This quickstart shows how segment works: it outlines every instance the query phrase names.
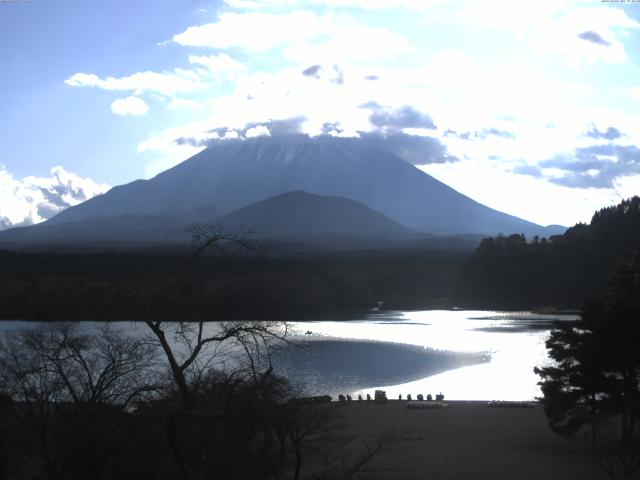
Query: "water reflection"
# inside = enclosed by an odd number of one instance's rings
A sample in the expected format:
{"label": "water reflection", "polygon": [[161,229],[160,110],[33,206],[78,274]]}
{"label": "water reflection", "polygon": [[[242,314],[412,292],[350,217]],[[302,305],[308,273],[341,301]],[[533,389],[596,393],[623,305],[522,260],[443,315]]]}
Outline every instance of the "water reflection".
{"label": "water reflection", "polygon": [[335,338],[316,338],[294,342],[274,355],[275,370],[286,377],[307,394],[316,395],[328,394],[332,396],[377,385],[409,382],[434,375],[448,370],[489,361],[491,357],[484,353],[464,353],[440,351],[414,345],[362,340],[351,340]]}
{"label": "water reflection", "polygon": [[[435,351],[447,351],[447,355],[464,354],[489,355],[489,362],[456,367],[451,364],[441,363],[436,354],[431,360],[440,367],[449,366],[447,371],[426,375],[422,378],[405,381],[399,373],[393,380],[380,378],[378,382],[365,388],[355,383],[344,386],[346,392],[370,394],[377,388],[385,389],[390,398],[397,398],[398,394],[435,394],[442,391],[448,399],[471,400],[530,400],[541,394],[532,368],[549,363],[544,344],[555,321],[571,322],[577,319],[577,315],[544,315],[521,312],[451,311],[420,311],[370,315],[365,320],[345,322],[315,322],[298,324],[298,332],[311,331],[315,341],[329,340],[334,338],[391,343],[418,346]],[[314,379],[310,378],[308,383],[311,390],[315,390]]]}
{"label": "water reflection", "polygon": [[[294,322],[293,344],[299,347],[284,352],[276,358],[277,370],[311,393],[336,395],[340,393],[372,394],[377,387],[386,390],[390,398],[397,398],[398,394],[408,395],[444,393],[448,399],[471,400],[530,400],[541,394],[532,368],[549,363],[544,344],[555,321],[570,322],[578,319],[578,315],[542,315],[525,312],[447,311],[418,311],[414,312],[391,312],[371,314],[359,320],[348,321]],[[118,322],[116,326],[133,335],[148,335],[147,327],[140,322]],[[0,332],[33,327],[39,323],[0,321]],[[89,334],[103,322],[82,322],[80,328]],[[205,327],[205,333],[213,332],[218,326],[212,322]]]}

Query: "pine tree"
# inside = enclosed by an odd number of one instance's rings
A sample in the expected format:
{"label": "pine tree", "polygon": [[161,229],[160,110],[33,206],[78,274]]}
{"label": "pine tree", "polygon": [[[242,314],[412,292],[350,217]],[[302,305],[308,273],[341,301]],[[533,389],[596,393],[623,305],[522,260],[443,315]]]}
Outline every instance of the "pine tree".
{"label": "pine tree", "polygon": [[550,358],[554,361],[554,365],[533,369],[541,378],[542,402],[551,429],[558,434],[570,436],[587,424],[591,425],[594,447],[596,443],[598,423],[617,415],[621,418],[621,444],[626,447],[631,447],[636,420],[640,414],[638,381],[640,374],[640,283],[640,248],[623,258],[611,280],[605,302],[590,302],[583,309],[580,320],[572,324],[559,325],[557,329],[553,330],[547,344]]}

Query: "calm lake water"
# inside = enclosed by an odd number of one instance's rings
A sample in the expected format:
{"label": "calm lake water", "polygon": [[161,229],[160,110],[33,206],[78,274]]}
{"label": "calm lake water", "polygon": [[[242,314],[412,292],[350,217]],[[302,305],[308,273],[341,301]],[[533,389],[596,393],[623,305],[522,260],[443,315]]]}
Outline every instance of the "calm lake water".
{"label": "calm lake water", "polygon": [[[549,363],[544,344],[555,321],[576,321],[578,315],[543,315],[524,312],[462,311],[433,311],[371,313],[360,320],[340,321],[296,322],[291,344],[275,356],[276,370],[287,377],[305,394],[353,395],[373,393],[376,388],[386,390],[389,398],[398,398],[398,394],[408,395],[443,393],[450,400],[530,400],[541,394],[532,368]],[[120,322],[118,327],[135,334],[146,334],[146,326],[135,322]],[[34,323],[6,321],[0,323],[0,329],[8,332],[29,326]],[[96,322],[84,322],[83,329],[95,328]]]}
{"label": "calm lake water", "polygon": [[533,367],[549,364],[545,343],[556,320],[570,322],[578,319],[578,315],[543,315],[526,312],[459,311],[417,311],[372,314],[362,321],[338,322],[298,322],[296,339],[307,346],[294,366],[285,362],[289,376],[300,382],[305,382],[307,389],[314,392],[365,394],[380,388],[386,391],[389,398],[398,398],[398,394],[408,395],[444,393],[447,399],[466,400],[530,400],[540,395],[537,376],[533,372]]}

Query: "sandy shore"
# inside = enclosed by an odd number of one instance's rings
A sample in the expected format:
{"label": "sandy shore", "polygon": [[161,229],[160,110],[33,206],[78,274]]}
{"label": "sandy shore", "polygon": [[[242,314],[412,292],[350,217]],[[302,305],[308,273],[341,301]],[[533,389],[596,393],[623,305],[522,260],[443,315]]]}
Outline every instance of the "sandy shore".
{"label": "sandy shore", "polygon": [[606,478],[589,460],[589,441],[583,438],[568,440],[557,436],[548,429],[543,409],[537,405],[531,408],[489,408],[486,402],[447,402],[448,408],[435,410],[414,410],[406,408],[407,401],[390,401],[384,405],[371,402],[352,402],[344,405],[344,422],[349,433],[368,436],[382,434],[393,429],[403,437],[393,445],[390,451],[376,458],[370,465],[372,471],[358,478],[385,479],[492,479],[534,479],[538,480],[597,479]]}

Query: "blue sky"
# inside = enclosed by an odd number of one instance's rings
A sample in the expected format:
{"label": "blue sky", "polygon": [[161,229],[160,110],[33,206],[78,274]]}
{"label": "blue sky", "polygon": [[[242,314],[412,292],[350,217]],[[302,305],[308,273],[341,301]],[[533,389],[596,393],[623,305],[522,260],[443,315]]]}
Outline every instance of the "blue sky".
{"label": "blue sky", "polygon": [[568,0],[515,1],[511,0],[261,0],[227,0],[215,3],[191,0],[85,2],[32,0],[21,2],[0,2],[0,54],[5,66],[0,81],[0,132],[0,227],[35,222],[115,185],[152,176],[194,154],[211,138],[275,134],[274,125],[293,118],[299,131],[315,136],[332,124],[334,134],[356,136],[364,132],[431,137],[441,144],[446,155],[412,159],[419,168],[488,206],[543,224],[587,221],[595,209],[640,192],[640,4]]}

